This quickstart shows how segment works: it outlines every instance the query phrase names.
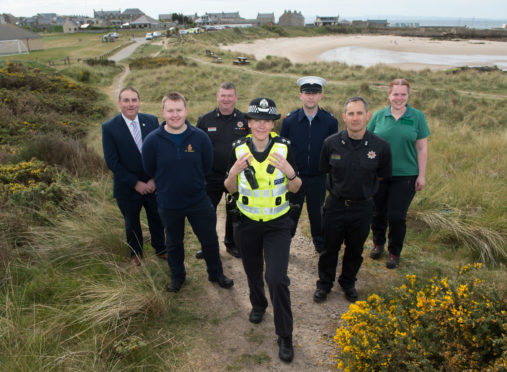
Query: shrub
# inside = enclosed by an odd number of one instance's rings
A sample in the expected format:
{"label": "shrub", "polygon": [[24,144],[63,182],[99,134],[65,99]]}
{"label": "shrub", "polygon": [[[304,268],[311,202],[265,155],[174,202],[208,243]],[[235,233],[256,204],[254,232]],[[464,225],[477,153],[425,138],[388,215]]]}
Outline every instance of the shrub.
{"label": "shrub", "polygon": [[25,161],[15,164],[8,164],[0,166],[0,199],[4,205],[10,203],[16,206],[26,208],[33,208],[34,212],[39,210],[49,212],[68,207],[71,205],[71,196],[65,188],[66,179],[65,174],[57,172],[56,168],[49,166],[38,160]]}
{"label": "shrub", "polygon": [[147,57],[139,58],[132,60],[129,64],[130,69],[149,69],[156,68],[169,65],[183,66],[187,65],[187,61],[181,56],[175,57]]}
{"label": "shrub", "polygon": [[62,168],[75,175],[80,177],[101,175],[107,171],[103,158],[92,149],[80,140],[68,138],[55,134],[46,135],[42,134],[25,143],[23,148],[18,155],[20,160],[28,160],[34,158],[42,160],[51,165]]}
{"label": "shrub", "polygon": [[405,284],[383,296],[373,294],[365,301],[360,301],[351,305],[349,311],[342,316],[343,323],[337,330],[334,339],[342,351],[338,356],[338,368],[343,368],[347,371],[358,370],[378,370],[389,371],[412,370],[434,370],[453,371],[493,369],[499,366],[505,366],[507,351],[507,309],[505,301],[501,300],[493,287],[471,275],[471,270],[481,268],[482,264],[462,266],[455,280],[434,278],[428,282],[418,281],[414,275],[407,275]]}
{"label": "shrub", "polygon": [[90,120],[98,117],[102,117],[110,110],[105,103],[97,103],[99,95],[96,90],[70,81],[61,75],[42,73],[39,69],[17,64],[9,63],[5,69],[0,69],[0,114],[2,118],[0,125],[0,143],[14,143],[26,137],[37,133],[60,132],[73,137],[82,137]]}
{"label": "shrub", "polygon": [[285,57],[281,57],[267,56],[266,58],[260,61],[256,65],[256,70],[261,71],[270,70],[283,71],[293,66],[289,59]]}
{"label": "shrub", "polygon": [[88,82],[90,79],[90,71],[82,69],[83,70],[80,70],[78,77],[78,81],[83,82]]}
{"label": "shrub", "polygon": [[113,66],[116,64],[115,61],[104,58],[89,58],[84,60],[85,63],[91,66],[97,66],[95,65],[106,66]]}

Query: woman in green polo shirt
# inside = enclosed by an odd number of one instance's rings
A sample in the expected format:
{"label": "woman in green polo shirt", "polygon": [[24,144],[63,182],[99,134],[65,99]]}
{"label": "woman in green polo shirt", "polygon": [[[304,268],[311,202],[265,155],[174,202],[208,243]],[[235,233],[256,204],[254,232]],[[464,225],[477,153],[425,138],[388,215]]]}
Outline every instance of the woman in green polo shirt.
{"label": "woman in green polo shirt", "polygon": [[427,160],[427,138],[430,133],[424,114],[420,111],[407,104],[410,91],[409,83],[404,79],[395,79],[389,84],[388,93],[390,105],[374,113],[367,127],[368,130],[383,138],[390,143],[392,155],[392,178],[381,181],[379,189],[374,197],[375,211],[372,223],[373,240],[374,245],[369,257],[379,259],[382,255],[386,241],[386,233],[389,226],[388,241],[389,256],[386,263],[387,268],[394,268],[398,267],[406,231],[406,217],[408,209],[416,191],[422,190],[425,185],[425,176]]}

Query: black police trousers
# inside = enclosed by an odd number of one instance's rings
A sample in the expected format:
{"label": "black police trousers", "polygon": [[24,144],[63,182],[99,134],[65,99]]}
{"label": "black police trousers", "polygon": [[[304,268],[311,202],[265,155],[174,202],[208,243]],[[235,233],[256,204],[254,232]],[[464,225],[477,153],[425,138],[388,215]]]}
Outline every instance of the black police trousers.
{"label": "black police trousers", "polygon": [[343,241],[345,244],[345,250],[342,265],[342,271],[338,281],[342,288],[350,288],[355,286],[356,276],[359,270],[363,260],[362,256],[364,243],[368,237],[373,211],[373,201],[369,200],[355,203],[342,200],[330,195],[327,199],[323,211],[324,239],[324,250],[319,257],[318,268],[319,279],[317,282],[317,288],[322,289],[329,292],[333,286],[336,275],[339,251]]}
{"label": "black police trousers", "polygon": [[268,287],[274,315],[275,333],[281,337],[287,337],[292,335],[293,325],[289,287],[290,281],[287,274],[288,268],[292,221],[287,214],[279,218],[265,222],[254,221],[242,216],[236,231],[236,241],[239,245],[241,250],[241,256],[250,291],[250,301],[254,310],[265,311],[268,305],[265,293],[263,275],[265,261],[266,264],[265,277]]}

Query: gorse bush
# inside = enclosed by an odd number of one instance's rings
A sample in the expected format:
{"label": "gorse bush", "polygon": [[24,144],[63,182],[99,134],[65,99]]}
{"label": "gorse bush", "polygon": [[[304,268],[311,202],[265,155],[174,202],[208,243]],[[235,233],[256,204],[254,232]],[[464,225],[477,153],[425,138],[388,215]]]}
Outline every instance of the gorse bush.
{"label": "gorse bush", "polygon": [[91,119],[103,116],[110,110],[104,103],[97,103],[99,96],[96,90],[72,82],[57,74],[42,73],[39,69],[27,67],[18,63],[8,63],[6,68],[0,70],[0,115],[2,119],[0,126],[1,142],[5,143],[22,140],[28,135],[57,131],[72,137],[83,137],[87,123]]}
{"label": "gorse bush", "polygon": [[507,305],[497,294],[493,285],[480,280],[472,275],[474,270],[479,270],[483,264],[469,264],[460,268],[456,279],[442,278],[435,278],[427,282],[417,279],[415,275],[407,275],[405,284],[381,296],[374,294],[369,297],[367,301],[360,301],[351,305],[349,311],[342,315],[342,324],[337,330],[334,339],[339,346],[338,367],[348,371],[424,371],[433,370],[452,371],[475,370],[498,370],[502,367],[507,367]]}
{"label": "gorse bush", "polygon": [[31,161],[14,164],[8,164],[0,166],[0,195],[2,204],[6,205],[11,203],[15,205],[36,210],[54,211],[68,207],[71,203],[72,196],[65,186],[69,183],[66,179],[65,174],[57,171],[57,169],[42,162],[35,159]]}
{"label": "gorse bush", "polygon": [[187,65],[187,61],[181,56],[175,57],[147,57],[139,58],[132,60],[129,64],[130,69],[151,69],[169,65],[175,65],[179,66],[183,65]]}

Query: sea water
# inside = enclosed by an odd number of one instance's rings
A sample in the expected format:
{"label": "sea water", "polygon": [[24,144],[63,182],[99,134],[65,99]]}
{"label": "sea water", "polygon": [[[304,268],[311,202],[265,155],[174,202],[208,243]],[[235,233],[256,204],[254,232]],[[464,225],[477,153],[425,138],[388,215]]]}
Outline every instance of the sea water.
{"label": "sea water", "polygon": [[349,65],[360,65],[365,67],[369,67],[378,64],[420,64],[435,65],[458,66],[492,66],[496,65],[499,69],[507,70],[507,55],[500,56],[484,55],[465,55],[416,53],[410,52],[401,52],[386,50],[357,47],[342,47],[336,49],[330,50],[323,53],[319,56],[319,60],[324,61],[334,61],[348,64]]}

